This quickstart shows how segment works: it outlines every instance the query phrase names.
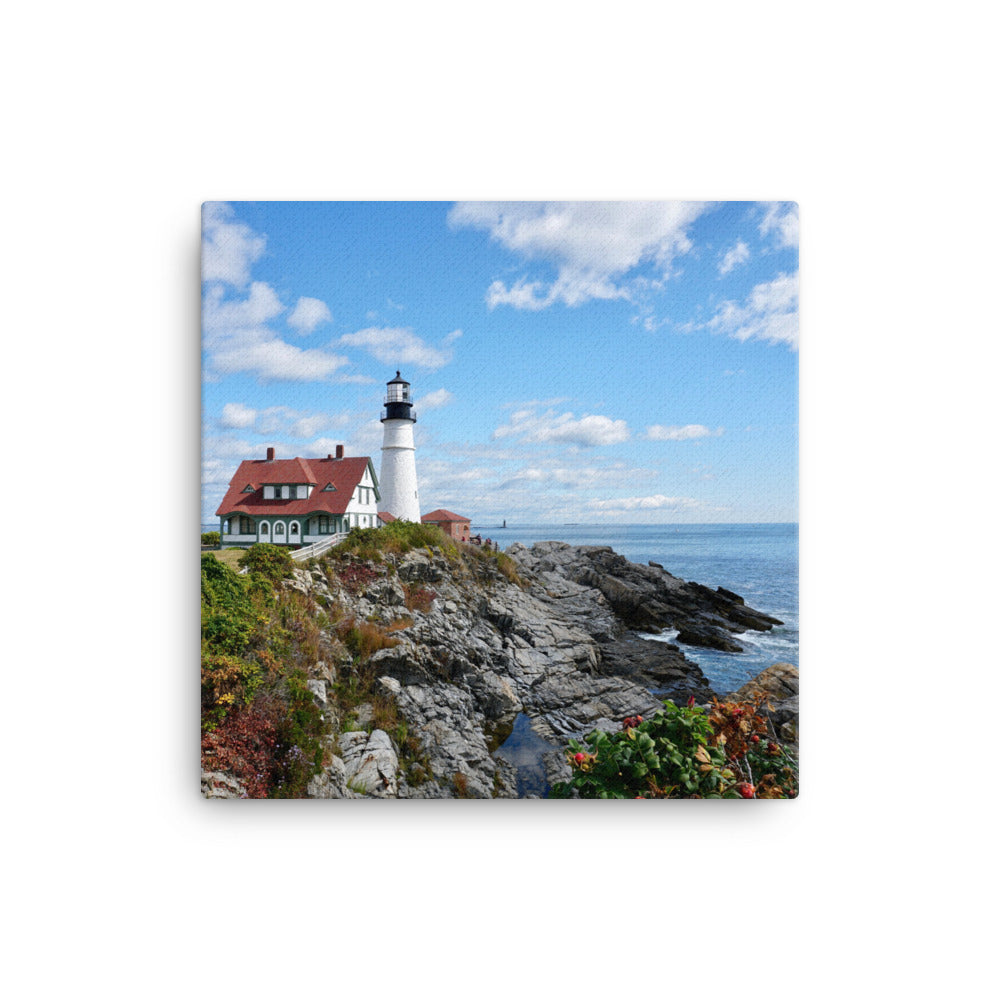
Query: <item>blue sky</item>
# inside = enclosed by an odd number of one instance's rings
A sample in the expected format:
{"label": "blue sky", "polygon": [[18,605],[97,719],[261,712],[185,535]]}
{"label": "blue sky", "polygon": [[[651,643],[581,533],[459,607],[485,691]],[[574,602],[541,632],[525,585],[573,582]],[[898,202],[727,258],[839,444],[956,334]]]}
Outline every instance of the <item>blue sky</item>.
{"label": "blue sky", "polygon": [[687,523],[797,521],[798,317],[798,211],[791,203],[613,202],[277,202],[207,203],[203,210],[203,522],[209,522],[238,463],[274,446],[278,457],[325,455],[341,442],[349,455],[369,454],[379,469],[382,428],[378,420],[386,383],[398,368],[411,383],[418,415],[415,434],[422,511],[445,507],[471,517],[474,524],[567,522]]}

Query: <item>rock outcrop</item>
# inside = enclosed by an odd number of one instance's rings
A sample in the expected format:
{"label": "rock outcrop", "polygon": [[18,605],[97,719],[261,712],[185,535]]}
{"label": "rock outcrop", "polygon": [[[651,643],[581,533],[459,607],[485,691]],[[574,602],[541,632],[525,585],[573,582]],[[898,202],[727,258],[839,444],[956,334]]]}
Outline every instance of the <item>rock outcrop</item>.
{"label": "rock outcrop", "polygon": [[747,700],[758,694],[764,694],[769,701],[761,709],[770,719],[779,738],[786,743],[798,744],[798,711],[799,677],[798,669],[790,663],[776,663],[730,695],[732,700],[739,701]]}
{"label": "rock outcrop", "polygon": [[217,771],[208,771],[203,769],[201,773],[201,789],[203,797],[210,799],[227,798],[247,798],[246,790],[242,783],[228,773]]}
{"label": "rock outcrop", "polygon": [[[358,619],[392,627],[396,645],[376,651],[366,662],[381,696],[392,701],[419,749],[420,763],[403,766],[401,749],[385,731],[340,733],[331,765],[309,785],[312,797],[514,797],[525,794],[526,759],[497,750],[517,725],[520,732],[527,724],[538,742],[536,795],[567,771],[560,751],[568,737],[581,737],[596,728],[618,728],[623,716],[655,713],[663,699],[709,701],[714,693],[700,669],[676,645],[642,638],[637,632],[677,629],[681,643],[738,650],[732,635],[750,629],[768,630],[780,621],[747,607],[739,595],[682,581],[656,566],[636,566],[606,547],[577,547],[549,542],[507,549],[522,581],[512,583],[493,559],[448,559],[441,550],[416,550],[369,566],[350,591],[319,568],[298,568],[288,585],[313,599],[319,607],[349,606]],[[328,648],[314,674],[314,696],[326,709],[326,685],[341,668]],[[420,587],[425,611],[408,599]]]}
{"label": "rock outcrop", "polygon": [[609,547],[597,546],[573,546],[560,542],[541,542],[528,549],[516,543],[507,551],[518,563],[521,571],[547,590],[554,587],[557,593],[561,581],[568,581],[603,595],[621,628],[654,633],[666,629],[678,629],[678,641],[688,645],[734,652],[743,651],[731,635],[749,630],[767,631],[782,621],[749,608],[740,596],[721,587],[714,591],[700,584],[683,581],[656,565],[642,566],[630,562]]}

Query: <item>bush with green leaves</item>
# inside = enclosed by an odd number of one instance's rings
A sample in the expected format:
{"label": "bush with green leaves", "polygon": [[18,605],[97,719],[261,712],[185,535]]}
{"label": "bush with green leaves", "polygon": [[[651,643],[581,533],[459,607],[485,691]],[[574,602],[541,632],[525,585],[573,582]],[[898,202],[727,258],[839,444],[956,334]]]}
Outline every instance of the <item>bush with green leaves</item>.
{"label": "bush with green leaves", "polygon": [[348,537],[330,552],[334,555],[350,553],[357,558],[380,562],[385,554],[402,555],[414,549],[431,548],[441,548],[447,555],[457,552],[455,544],[438,526],[406,521],[394,521],[377,528],[354,528],[349,532]]}
{"label": "bush with green leaves", "polygon": [[281,576],[283,561],[267,551],[274,546],[260,546],[264,551],[251,561],[252,572],[241,576],[207,552],[202,558],[201,593],[202,632],[201,669],[203,766],[208,770],[228,770],[242,783],[249,797],[302,797],[312,775],[320,769],[323,759],[323,742],[331,722],[317,705],[308,686],[307,664],[317,661],[317,631],[309,604],[299,593],[283,589],[267,575]]}
{"label": "bush with green leaves", "polygon": [[291,575],[293,567],[293,562],[288,550],[282,547],[268,543],[258,543],[251,546],[247,551],[238,561],[240,566],[248,570],[250,574],[259,574],[272,582],[276,582]]}
{"label": "bush with green leaves", "polygon": [[553,785],[550,796],[556,798],[603,798],[740,797],[733,787],[734,772],[728,767],[724,751],[712,745],[713,732],[705,713],[695,707],[679,707],[666,700],[663,710],[648,719],[637,716],[626,720],[621,732],[612,733],[596,730],[586,737],[585,745],[570,739],[567,757],[573,772],[570,780]]}
{"label": "bush with green leaves", "polygon": [[221,536],[219,532],[215,531],[205,532],[201,534],[201,545],[206,546],[219,546],[221,542]]}
{"label": "bush with green leaves", "polygon": [[714,702],[708,712],[695,706],[693,697],[685,708],[668,701],[649,720],[637,715],[624,720],[621,732],[593,731],[582,743],[570,739],[567,760],[573,770],[569,781],[554,784],[549,797],[561,798],[791,798],[797,796],[797,764],[792,754],[775,740],[765,738],[767,721],[758,711],[761,699],[745,702]]}

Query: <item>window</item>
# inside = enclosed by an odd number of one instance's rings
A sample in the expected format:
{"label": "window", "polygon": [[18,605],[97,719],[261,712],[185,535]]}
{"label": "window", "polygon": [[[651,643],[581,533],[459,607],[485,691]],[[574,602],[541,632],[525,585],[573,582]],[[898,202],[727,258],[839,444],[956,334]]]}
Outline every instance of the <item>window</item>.
{"label": "window", "polygon": [[250,518],[242,515],[239,519],[239,534],[246,535],[253,534],[254,530],[253,524]]}
{"label": "window", "polygon": [[265,522],[260,525],[260,534],[263,536],[269,533],[269,525]]}
{"label": "window", "polygon": [[294,522],[290,525],[289,534],[292,535],[299,535],[299,527],[298,523]]}
{"label": "window", "polygon": [[322,535],[330,532],[329,524],[329,516],[320,516],[318,519],[318,532]]}
{"label": "window", "polygon": [[284,536],[285,531],[284,524],[280,522],[275,525],[274,532],[275,536]]}

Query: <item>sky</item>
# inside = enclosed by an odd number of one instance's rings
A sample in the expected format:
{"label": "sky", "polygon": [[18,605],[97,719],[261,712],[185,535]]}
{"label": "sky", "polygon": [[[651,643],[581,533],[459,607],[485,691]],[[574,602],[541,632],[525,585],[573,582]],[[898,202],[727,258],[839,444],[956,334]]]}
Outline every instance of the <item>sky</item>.
{"label": "sky", "polygon": [[277,458],[325,456],[343,443],[347,455],[369,455],[379,470],[385,384],[400,370],[415,398],[416,461],[422,513],[443,507],[471,518],[473,524],[786,522],[798,520],[798,208],[793,202],[208,202],[202,210],[202,523],[215,523],[215,511],[239,462],[275,448]]}

